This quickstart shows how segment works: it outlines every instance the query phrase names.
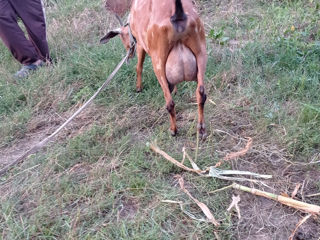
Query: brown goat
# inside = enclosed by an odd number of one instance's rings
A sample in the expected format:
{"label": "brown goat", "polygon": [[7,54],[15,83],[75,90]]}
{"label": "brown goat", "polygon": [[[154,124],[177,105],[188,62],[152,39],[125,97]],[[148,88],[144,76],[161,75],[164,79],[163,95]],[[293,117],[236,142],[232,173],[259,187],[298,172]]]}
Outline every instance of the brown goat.
{"label": "brown goat", "polygon": [[130,39],[129,35],[130,29],[137,42],[137,53],[138,61],[136,69],[137,73],[137,80],[136,87],[137,91],[142,91],[142,81],[141,76],[146,52],[151,58],[154,71],[163,91],[166,103],[166,107],[170,115],[170,119],[171,123],[170,128],[172,135],[177,134],[175,106],[171,94],[176,84],[183,81],[197,81],[197,88],[196,92],[198,107],[198,129],[200,137],[205,138],[206,134],[203,114],[206,97],[204,85],[204,76],[206,68],[207,59],[204,27],[197,13],[191,0],[133,0],[131,7],[129,18],[129,26],[123,26],[120,28],[109,32],[105,37],[101,39],[102,43],[108,42],[110,38],[114,37],[119,34],[122,41],[127,50],[130,48]]}

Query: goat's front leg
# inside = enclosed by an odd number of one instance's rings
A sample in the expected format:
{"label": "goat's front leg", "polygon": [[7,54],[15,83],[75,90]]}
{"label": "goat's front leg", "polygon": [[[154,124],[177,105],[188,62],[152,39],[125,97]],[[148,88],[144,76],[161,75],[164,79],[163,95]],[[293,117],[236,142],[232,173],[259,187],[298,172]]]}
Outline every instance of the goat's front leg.
{"label": "goat's front leg", "polygon": [[136,67],[137,78],[136,85],[136,90],[137,92],[141,92],[142,90],[142,76],[143,64],[145,59],[146,53],[144,49],[139,45],[137,45],[137,55],[138,61]]}

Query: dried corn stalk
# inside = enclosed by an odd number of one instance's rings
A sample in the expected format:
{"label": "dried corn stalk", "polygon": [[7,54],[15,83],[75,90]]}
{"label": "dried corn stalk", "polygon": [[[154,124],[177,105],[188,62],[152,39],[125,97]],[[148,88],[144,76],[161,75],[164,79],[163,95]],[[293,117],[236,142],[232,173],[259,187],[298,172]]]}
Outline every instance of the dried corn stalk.
{"label": "dried corn stalk", "polygon": [[315,205],[295,200],[291,198],[282,196],[267,192],[251,188],[234,183],[233,188],[247,192],[251,193],[255,195],[265,197],[281,203],[285,205],[311,214],[318,215],[320,216],[320,206]]}
{"label": "dried corn stalk", "polygon": [[273,175],[263,175],[246,171],[228,170],[223,170],[216,168],[212,166],[205,169],[206,170],[201,170],[197,165],[191,158],[184,150],[184,155],[187,156],[187,157],[190,162],[192,166],[192,168],[187,167],[183,163],[185,156],[182,161],[183,162],[180,162],[176,160],[169,155],[158,147],[155,143],[151,144],[147,143],[148,146],[155,152],[161,155],[166,159],[177,166],[187,171],[196,173],[202,176],[218,178],[223,180],[238,181],[245,181],[256,182],[259,180],[245,178],[235,177],[230,176],[230,175],[234,175],[251,176],[256,178],[265,179],[271,179]]}

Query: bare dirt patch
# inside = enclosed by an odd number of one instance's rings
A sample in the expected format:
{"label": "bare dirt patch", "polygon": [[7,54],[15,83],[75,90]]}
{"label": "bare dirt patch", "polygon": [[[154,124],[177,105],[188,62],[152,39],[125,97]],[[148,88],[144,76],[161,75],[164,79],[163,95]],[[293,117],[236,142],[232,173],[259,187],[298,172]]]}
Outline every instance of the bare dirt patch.
{"label": "bare dirt patch", "polygon": [[122,197],[119,201],[117,205],[118,205],[117,221],[119,221],[125,219],[127,220],[134,219],[138,211],[139,207],[139,202],[133,198],[130,198]]}
{"label": "bare dirt patch", "polygon": [[[4,166],[8,164],[13,161],[45,138],[52,134],[58,127],[64,123],[68,117],[72,115],[73,111],[73,110],[67,112],[62,115],[55,113],[48,113],[36,116],[30,120],[27,126],[27,130],[23,137],[24,138],[17,139],[7,147],[0,148],[1,155],[0,156],[0,167]],[[86,130],[91,124],[99,120],[101,116],[98,112],[102,113],[94,106],[90,106],[92,107],[88,109],[82,113],[61,132],[58,136],[56,141],[63,141],[67,139],[78,135],[82,132]],[[74,109],[78,106],[76,106],[72,109]]]}
{"label": "bare dirt patch", "polygon": [[35,128],[29,129],[27,133],[25,134],[24,138],[18,139],[13,142],[10,147],[5,147],[1,149],[0,148],[1,153],[0,158],[0,166],[2,166],[6,165],[20,156],[29,149],[36,144],[46,137],[50,131],[56,124],[57,123],[52,123],[43,121],[39,119],[38,119],[36,124],[34,119],[32,124],[35,124]]}

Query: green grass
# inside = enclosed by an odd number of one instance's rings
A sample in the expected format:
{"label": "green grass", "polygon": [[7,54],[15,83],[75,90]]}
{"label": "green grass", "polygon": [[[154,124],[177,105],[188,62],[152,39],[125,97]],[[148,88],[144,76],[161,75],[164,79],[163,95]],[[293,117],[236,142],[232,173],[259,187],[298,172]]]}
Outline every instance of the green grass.
{"label": "green grass", "polygon": [[[200,218],[204,216],[198,208],[179,188],[176,175],[183,175],[189,189],[195,197],[207,205],[222,224],[218,231],[222,239],[237,239],[239,235],[235,217],[225,211],[232,200],[229,191],[213,194],[209,192],[227,185],[224,181],[204,178],[182,171],[148,149],[145,143],[155,141],[159,146],[178,160],[182,159],[181,149],[185,146],[190,154],[195,156],[197,107],[191,104],[194,98],[195,83],[184,83],[178,86],[178,94],[174,97],[177,109],[179,134],[176,138],[168,135],[169,118],[164,107],[163,93],[152,70],[151,60],[147,58],[144,66],[143,81],[144,88],[141,94],[135,93],[135,60],[122,68],[111,83],[88,110],[52,144],[41,152],[32,156],[0,179],[0,239],[214,239],[212,224],[196,222],[183,213],[178,205],[162,203],[166,199],[186,202],[185,208]],[[206,75],[206,86],[209,99],[215,102],[216,106],[207,101],[206,108],[206,121],[209,134],[208,139],[200,144],[198,163],[200,167],[212,166],[228,152],[238,150],[239,137],[254,137],[255,149],[259,149],[258,144],[271,142],[280,149],[284,149],[290,161],[304,163],[319,155],[320,139],[320,23],[319,4],[315,1],[255,1],[251,0],[228,2],[230,1],[200,1],[207,27],[209,60]],[[111,26],[116,26],[116,21],[104,9],[101,1],[92,0],[64,1],[47,1],[48,36],[51,52],[55,63],[52,67],[44,68],[22,82],[15,83],[12,74],[20,67],[4,47],[0,44],[0,149],[11,148],[31,135],[38,133],[39,123],[44,122],[44,128],[50,132],[95,92],[125,54],[119,39],[115,39],[106,45],[99,45],[99,40]],[[309,188],[320,192],[320,183],[316,182]],[[272,167],[253,171],[270,173]],[[233,168],[235,163],[224,164],[222,168]],[[234,137],[224,134],[216,129],[224,130]],[[244,160],[251,162],[254,153]]]}

